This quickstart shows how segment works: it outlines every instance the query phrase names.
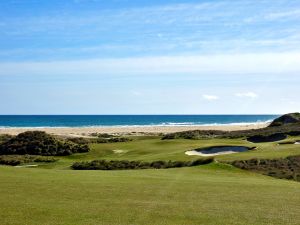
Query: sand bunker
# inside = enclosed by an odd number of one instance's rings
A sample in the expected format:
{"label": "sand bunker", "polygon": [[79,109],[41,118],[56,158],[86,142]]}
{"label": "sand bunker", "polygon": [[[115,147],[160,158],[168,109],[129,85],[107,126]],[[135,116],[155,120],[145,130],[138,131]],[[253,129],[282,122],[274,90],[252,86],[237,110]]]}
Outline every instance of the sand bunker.
{"label": "sand bunker", "polygon": [[293,144],[300,145],[300,141],[286,141],[288,142],[283,142],[277,144],[279,145],[284,145]]}
{"label": "sand bunker", "polygon": [[115,149],[117,150],[113,150],[114,153],[119,154],[127,153],[129,151],[125,150]]}
{"label": "sand bunker", "polygon": [[21,166],[14,166],[18,168],[31,167],[37,167],[39,165],[23,165]]}
{"label": "sand bunker", "polygon": [[220,155],[237,153],[249,151],[250,150],[255,148],[251,148],[243,146],[217,146],[215,147],[211,147],[207,148],[197,149],[189,151],[186,151],[185,154],[191,156],[195,155],[196,156],[213,156]]}

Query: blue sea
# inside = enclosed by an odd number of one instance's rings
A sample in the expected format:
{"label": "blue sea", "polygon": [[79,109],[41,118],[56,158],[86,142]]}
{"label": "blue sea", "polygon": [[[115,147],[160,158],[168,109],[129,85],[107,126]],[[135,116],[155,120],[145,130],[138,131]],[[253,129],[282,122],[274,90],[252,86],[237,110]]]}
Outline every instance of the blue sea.
{"label": "blue sea", "polygon": [[0,127],[73,127],[86,127],[109,126],[185,126],[218,125],[241,124],[250,124],[268,122],[279,116],[277,115],[0,115]]}

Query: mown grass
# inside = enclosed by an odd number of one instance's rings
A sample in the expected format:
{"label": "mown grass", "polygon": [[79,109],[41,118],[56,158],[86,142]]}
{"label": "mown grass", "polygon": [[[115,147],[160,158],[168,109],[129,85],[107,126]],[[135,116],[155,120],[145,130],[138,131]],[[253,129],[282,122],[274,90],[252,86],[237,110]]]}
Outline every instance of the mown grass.
{"label": "mown grass", "polygon": [[211,165],[188,168],[161,170],[94,171],[50,170],[17,168],[0,166],[0,201],[1,207],[0,216],[2,225],[28,224],[37,225],[55,225],[59,224],[68,225],[99,224],[184,224],[278,224],[297,224],[300,220],[300,183],[274,179],[264,176],[238,170],[226,165],[210,164]]}

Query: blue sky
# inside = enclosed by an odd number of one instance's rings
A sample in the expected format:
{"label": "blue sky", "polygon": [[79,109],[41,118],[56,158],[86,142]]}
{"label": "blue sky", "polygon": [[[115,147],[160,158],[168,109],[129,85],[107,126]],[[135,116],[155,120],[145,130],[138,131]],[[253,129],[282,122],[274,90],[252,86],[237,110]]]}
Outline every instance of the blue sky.
{"label": "blue sky", "polygon": [[150,0],[107,0],[7,0],[0,2],[0,95],[2,99],[0,107],[0,114],[237,114],[282,113],[300,111],[300,61],[300,1],[286,0],[237,1],[223,0],[208,1]]}

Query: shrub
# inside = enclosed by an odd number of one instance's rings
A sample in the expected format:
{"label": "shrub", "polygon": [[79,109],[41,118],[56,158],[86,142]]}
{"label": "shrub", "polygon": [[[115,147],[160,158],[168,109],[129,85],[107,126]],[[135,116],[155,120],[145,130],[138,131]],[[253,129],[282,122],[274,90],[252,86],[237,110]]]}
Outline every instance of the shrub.
{"label": "shrub", "polygon": [[7,165],[15,166],[23,163],[38,162],[46,162],[48,163],[57,161],[57,159],[55,159],[52,157],[39,156],[23,155],[3,155],[1,156],[0,157],[0,164]]}
{"label": "shrub", "polygon": [[91,143],[90,139],[86,138],[78,137],[78,138],[76,137],[74,138],[67,138],[67,140],[77,144],[82,144],[82,145]]}
{"label": "shrub", "polygon": [[105,135],[103,135],[104,137],[90,138],[81,138],[83,137],[77,138],[67,138],[67,140],[77,144],[83,144],[81,145],[92,143],[110,143],[123,142],[127,142],[133,140],[126,137],[114,137],[110,136],[108,137]]}
{"label": "shrub", "polygon": [[267,135],[269,136],[261,135],[255,135],[248,138],[246,139],[249,141],[254,143],[269,142],[273,142],[283,140],[287,138],[287,135],[286,134],[278,133],[274,133],[276,134]]}
{"label": "shrub", "polygon": [[92,142],[97,143],[113,143],[122,142],[126,142],[131,141],[131,139],[124,137],[114,137],[110,138],[98,138],[94,140],[92,140]]}
{"label": "shrub", "polygon": [[12,138],[13,136],[5,134],[1,135],[0,136],[0,143],[5,142]]}
{"label": "shrub", "polygon": [[85,144],[76,144],[72,142],[59,140],[48,134],[44,132],[40,131],[27,131],[16,136],[1,144],[0,145],[0,155],[15,155],[13,154],[22,155],[28,154],[31,155],[42,155],[46,156],[57,155],[69,155],[75,153],[89,152],[89,146]]}
{"label": "shrub", "polygon": [[88,162],[75,162],[72,166],[73,169],[78,170],[114,170],[137,169],[151,169],[149,168],[158,169],[174,168],[183,167],[188,167],[201,165],[208,164],[214,161],[214,159],[212,158],[205,158],[201,159],[198,159],[194,161],[162,161],[144,162],[140,161],[114,160],[109,161],[105,160],[96,160]]}
{"label": "shrub", "polygon": [[300,156],[290,156],[290,157],[278,159],[254,159],[239,161],[235,161],[231,163],[234,166],[239,168],[256,172],[266,175],[282,179],[292,179],[298,181],[299,181],[298,176],[300,176]]}

